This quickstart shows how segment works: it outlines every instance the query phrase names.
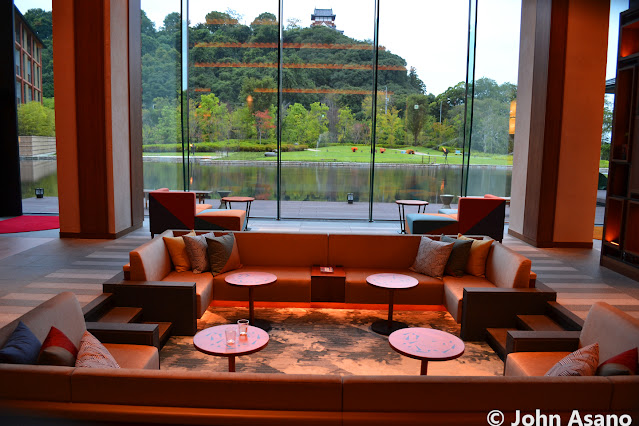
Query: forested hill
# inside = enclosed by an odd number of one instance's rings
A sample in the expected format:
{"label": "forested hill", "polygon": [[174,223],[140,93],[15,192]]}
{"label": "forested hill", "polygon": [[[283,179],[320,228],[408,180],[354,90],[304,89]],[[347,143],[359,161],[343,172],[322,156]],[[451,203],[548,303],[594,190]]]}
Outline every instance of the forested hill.
{"label": "forested hill", "polygon": [[[269,13],[259,14],[249,26],[240,24],[234,14],[213,11],[206,15],[206,23],[192,26],[189,33],[190,50],[190,87],[197,100],[197,93],[213,92],[221,102],[235,108],[245,104],[247,96],[251,95],[259,111],[276,103],[274,91],[277,87],[278,27],[275,16]],[[371,42],[356,40],[327,27],[303,27],[290,22],[284,30],[283,82],[285,104],[300,103],[308,108],[313,102],[325,101],[327,95],[341,106],[348,106],[355,115],[361,110],[364,96],[372,91],[374,53]],[[144,79],[144,101],[146,108],[151,105],[154,98],[175,96],[175,87],[170,87],[169,82],[179,83],[178,53],[180,45],[180,25],[179,14],[173,13],[166,16],[163,27],[157,30],[144,13],[142,18]],[[379,91],[389,91],[398,109],[403,110],[407,94],[424,94],[426,88],[414,70],[406,70],[406,60],[385,49],[379,49]]]}

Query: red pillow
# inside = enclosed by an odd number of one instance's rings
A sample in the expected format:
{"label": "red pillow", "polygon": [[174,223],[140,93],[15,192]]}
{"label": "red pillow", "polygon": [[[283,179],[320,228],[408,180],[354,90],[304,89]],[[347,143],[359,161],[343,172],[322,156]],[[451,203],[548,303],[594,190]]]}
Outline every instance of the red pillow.
{"label": "red pillow", "polygon": [[38,359],[38,364],[44,365],[67,366],[75,366],[75,362],[78,352],[78,350],[65,334],[55,327],[51,327],[49,332],[42,345]]}
{"label": "red pillow", "polygon": [[601,364],[598,368],[596,374],[600,376],[629,375],[635,375],[637,371],[638,357],[638,348],[634,348],[614,356]]}

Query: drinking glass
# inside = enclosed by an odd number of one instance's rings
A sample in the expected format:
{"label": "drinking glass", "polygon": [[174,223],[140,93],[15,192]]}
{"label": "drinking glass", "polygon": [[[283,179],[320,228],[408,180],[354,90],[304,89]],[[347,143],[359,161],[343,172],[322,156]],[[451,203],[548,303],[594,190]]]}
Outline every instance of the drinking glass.
{"label": "drinking glass", "polygon": [[241,319],[236,322],[238,323],[239,335],[240,338],[244,338],[248,336],[247,335],[249,320],[247,319]]}
{"label": "drinking glass", "polygon": [[234,346],[235,344],[236,334],[236,330],[232,327],[226,327],[225,332],[226,342],[227,346]]}

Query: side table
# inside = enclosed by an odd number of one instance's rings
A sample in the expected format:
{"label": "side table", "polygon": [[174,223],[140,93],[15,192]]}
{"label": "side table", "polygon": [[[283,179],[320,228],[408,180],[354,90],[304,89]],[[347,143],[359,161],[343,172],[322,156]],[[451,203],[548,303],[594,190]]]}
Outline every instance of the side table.
{"label": "side table", "polygon": [[232,202],[246,202],[246,220],[244,230],[250,230],[248,227],[248,220],[249,222],[251,204],[255,199],[252,197],[232,196],[222,197],[222,202],[224,202],[230,210],[232,207]]}
{"label": "side table", "polygon": [[404,209],[406,205],[419,207],[417,213],[425,213],[426,206],[430,204],[426,201],[418,200],[396,200],[396,204],[398,205],[399,214],[400,218],[400,226],[401,232],[399,233],[406,234],[405,223],[406,218]]}
{"label": "side table", "polygon": [[197,333],[193,339],[194,346],[200,351],[207,354],[217,356],[223,356],[228,358],[229,372],[235,372],[235,356],[247,355],[258,351],[264,348],[269,342],[269,335],[258,327],[248,326],[246,337],[239,337],[239,332],[236,333],[236,340],[234,345],[230,346],[226,344],[225,329],[230,328],[238,329],[236,324],[220,325],[208,328]]}
{"label": "side table", "polygon": [[376,333],[388,336],[394,331],[407,327],[407,324],[393,320],[394,290],[399,289],[406,289],[414,287],[418,285],[418,280],[413,277],[401,274],[389,273],[381,273],[371,275],[366,278],[367,283],[376,287],[384,288],[389,291],[389,302],[388,319],[375,321],[371,325],[371,329]]}
{"label": "side table", "polygon": [[311,302],[336,302],[345,303],[345,272],[343,267],[333,267],[333,272],[321,272],[320,267],[318,266],[311,266]]}

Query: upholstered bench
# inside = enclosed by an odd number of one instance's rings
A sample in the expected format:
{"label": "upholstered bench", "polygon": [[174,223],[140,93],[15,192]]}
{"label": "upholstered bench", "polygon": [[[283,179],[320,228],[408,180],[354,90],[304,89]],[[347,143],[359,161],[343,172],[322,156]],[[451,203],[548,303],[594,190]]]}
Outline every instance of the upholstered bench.
{"label": "upholstered bench", "polygon": [[236,230],[244,230],[246,226],[246,212],[243,210],[215,209],[207,209],[198,213],[195,217],[194,229],[200,229],[204,230],[209,229],[215,229],[219,226],[219,229]]}
{"label": "upholstered bench", "polygon": [[409,234],[443,234],[448,235],[453,234],[457,234],[458,230],[458,222],[456,219],[444,214],[424,214],[415,213],[406,215],[406,228]]}

